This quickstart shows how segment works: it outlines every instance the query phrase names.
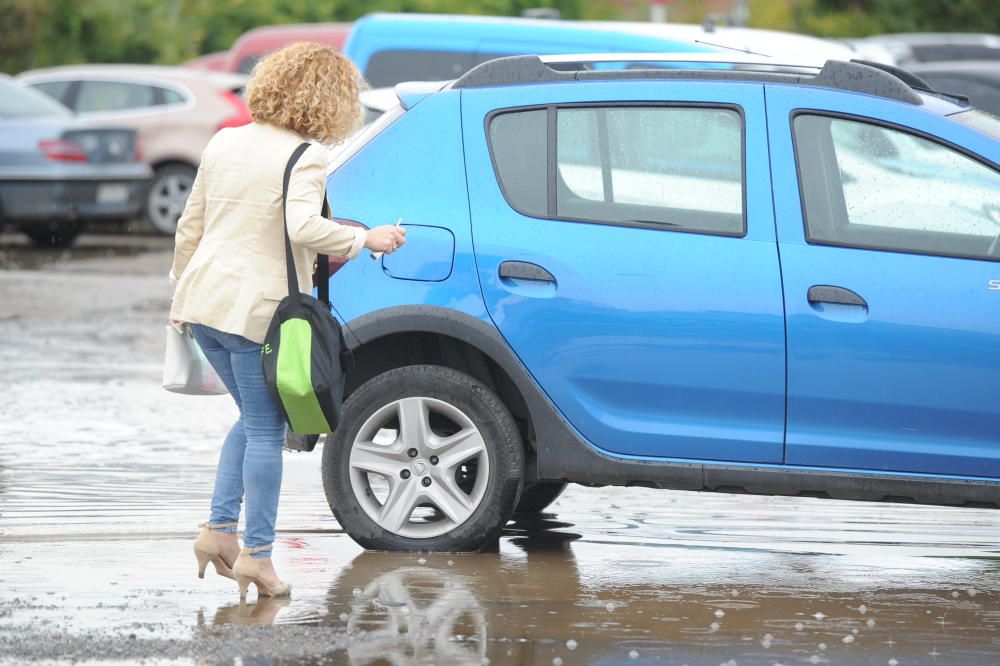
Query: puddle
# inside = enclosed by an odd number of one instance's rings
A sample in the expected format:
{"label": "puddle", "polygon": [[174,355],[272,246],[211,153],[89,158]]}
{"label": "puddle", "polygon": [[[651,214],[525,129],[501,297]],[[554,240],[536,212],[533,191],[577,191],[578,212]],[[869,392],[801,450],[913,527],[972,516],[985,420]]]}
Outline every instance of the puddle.
{"label": "puddle", "polygon": [[0,403],[0,663],[89,661],[107,663],[286,663],[383,664],[713,664],[1000,664],[1000,511],[623,489],[570,488],[548,517],[509,524],[496,552],[476,554],[401,554],[364,552],[342,533],[325,502],[319,472],[320,454],[287,454],[275,566],[295,587],[292,599],[239,604],[235,584],[212,574],[199,582],[189,547],[207,507],[219,444],[236,412],[226,399],[170,395],[157,388],[169,253],[116,258],[103,268],[74,259],[62,274],[22,270],[0,271],[0,358],[6,396]]}

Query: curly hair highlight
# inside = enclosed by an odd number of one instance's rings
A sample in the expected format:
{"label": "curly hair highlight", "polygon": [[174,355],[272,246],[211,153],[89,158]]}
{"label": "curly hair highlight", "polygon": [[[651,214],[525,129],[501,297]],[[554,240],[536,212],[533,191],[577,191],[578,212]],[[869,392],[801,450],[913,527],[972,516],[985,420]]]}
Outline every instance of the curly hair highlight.
{"label": "curly hair highlight", "polygon": [[326,144],[338,144],[360,127],[363,117],[358,95],[364,84],[357,69],[350,59],[326,45],[309,42],[301,42],[289,45],[269,55],[256,64],[246,86],[246,101],[254,121],[275,125],[292,130],[307,138]]}

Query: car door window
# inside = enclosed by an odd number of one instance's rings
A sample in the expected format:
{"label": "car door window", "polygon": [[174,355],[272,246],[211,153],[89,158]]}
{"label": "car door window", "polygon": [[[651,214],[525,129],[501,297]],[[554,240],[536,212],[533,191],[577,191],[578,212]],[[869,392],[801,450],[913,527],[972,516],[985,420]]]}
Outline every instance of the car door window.
{"label": "car door window", "polygon": [[115,111],[139,109],[155,105],[156,96],[154,87],[147,85],[114,81],[82,81],[76,103],[76,111],[80,113]]}
{"label": "car door window", "polygon": [[945,256],[1000,260],[1000,173],[985,164],[954,149],[906,131],[863,121],[800,113],[794,120],[795,143],[808,242],[814,243]]}
{"label": "car door window", "polygon": [[[609,224],[641,226],[683,231],[735,236],[744,235],[743,130],[739,112],[726,108],[621,105],[529,110],[495,115],[490,124],[490,142],[497,174],[509,204],[526,215]],[[546,145],[554,133],[555,163],[548,164]]]}

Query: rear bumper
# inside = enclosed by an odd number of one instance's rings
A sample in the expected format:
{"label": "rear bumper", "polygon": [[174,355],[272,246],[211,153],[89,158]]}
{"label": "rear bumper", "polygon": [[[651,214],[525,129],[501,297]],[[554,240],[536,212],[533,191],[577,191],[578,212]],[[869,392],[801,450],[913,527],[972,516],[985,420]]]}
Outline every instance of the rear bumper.
{"label": "rear bumper", "polygon": [[151,181],[149,177],[131,178],[44,180],[0,180],[0,220],[19,225],[37,224],[64,221],[128,220],[138,215],[144,206]]}

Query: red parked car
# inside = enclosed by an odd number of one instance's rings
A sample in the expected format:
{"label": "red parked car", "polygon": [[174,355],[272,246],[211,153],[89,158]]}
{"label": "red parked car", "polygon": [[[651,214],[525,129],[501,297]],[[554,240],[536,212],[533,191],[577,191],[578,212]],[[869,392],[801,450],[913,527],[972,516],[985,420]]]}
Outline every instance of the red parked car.
{"label": "red parked car", "polygon": [[340,51],[353,25],[349,23],[314,23],[312,24],[294,24],[266,26],[249,30],[236,40],[229,52],[224,67],[225,71],[248,74],[256,63],[265,55],[294,42],[307,41],[327,44]]}

